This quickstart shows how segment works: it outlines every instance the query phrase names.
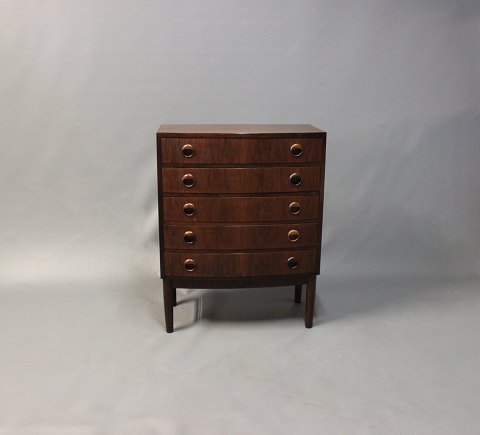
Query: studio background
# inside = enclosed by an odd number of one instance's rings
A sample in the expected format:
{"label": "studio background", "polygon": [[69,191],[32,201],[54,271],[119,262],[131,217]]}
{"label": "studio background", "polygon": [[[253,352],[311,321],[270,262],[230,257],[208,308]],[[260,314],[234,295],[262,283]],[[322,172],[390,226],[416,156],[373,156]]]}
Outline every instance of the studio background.
{"label": "studio background", "polygon": [[[480,434],[477,410],[480,406],[479,284],[480,259],[480,3],[472,0],[368,1],[33,1],[2,1],[0,10],[0,434],[57,434],[412,433]],[[155,147],[155,133],[161,123],[310,123],[327,131],[327,147],[322,275],[317,279],[316,324],[310,332],[302,328],[302,307],[292,306],[292,288],[266,289],[258,299],[253,291],[205,292],[179,290],[186,302],[175,309],[176,332],[167,336],[164,330],[159,266]]]}

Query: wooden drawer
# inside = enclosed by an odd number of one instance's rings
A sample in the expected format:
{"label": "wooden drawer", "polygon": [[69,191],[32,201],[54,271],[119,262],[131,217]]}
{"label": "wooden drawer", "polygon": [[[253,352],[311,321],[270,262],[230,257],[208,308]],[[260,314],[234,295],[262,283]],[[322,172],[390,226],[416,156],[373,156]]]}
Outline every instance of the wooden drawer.
{"label": "wooden drawer", "polygon": [[280,163],[296,164],[300,162],[321,162],[324,158],[325,137],[310,138],[306,137],[293,137],[289,138],[170,138],[162,139],[161,146],[163,164],[189,165],[204,164],[247,164]]}
{"label": "wooden drawer", "polygon": [[[320,191],[322,187],[322,172],[320,166],[298,167],[290,167],[218,168],[163,168],[163,190],[167,193],[263,193]],[[192,184],[190,188],[186,186]]]}
{"label": "wooden drawer", "polygon": [[[317,273],[316,261],[317,253],[315,249],[295,250],[275,252],[231,253],[193,253],[165,252],[164,259],[168,277],[234,277],[267,276],[312,273]],[[296,268],[289,268],[289,262],[292,257],[296,263]],[[190,271],[186,269],[187,266],[194,269]],[[294,263],[290,263],[292,267]]]}
{"label": "wooden drawer", "polygon": [[303,223],[301,224],[288,224],[240,225],[213,225],[191,224],[166,224],[164,228],[164,243],[165,249],[212,250],[240,250],[261,249],[292,248],[315,247],[318,242],[317,237],[318,223]]}
{"label": "wooden drawer", "polygon": [[227,197],[211,196],[163,196],[163,218],[165,222],[222,222],[226,223],[239,222],[263,222],[286,221],[300,221],[318,219],[320,211],[320,205],[319,196],[315,194],[305,194],[303,195],[253,196],[231,196]]}

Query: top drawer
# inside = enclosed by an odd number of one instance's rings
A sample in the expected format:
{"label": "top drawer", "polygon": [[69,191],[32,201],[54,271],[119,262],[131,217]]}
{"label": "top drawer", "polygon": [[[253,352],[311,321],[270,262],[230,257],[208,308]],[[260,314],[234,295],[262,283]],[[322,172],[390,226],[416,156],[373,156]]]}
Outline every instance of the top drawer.
{"label": "top drawer", "polygon": [[183,164],[187,165],[206,164],[242,164],[283,163],[322,162],[324,158],[325,137],[287,137],[285,138],[162,138],[161,143],[162,163],[167,164]]}

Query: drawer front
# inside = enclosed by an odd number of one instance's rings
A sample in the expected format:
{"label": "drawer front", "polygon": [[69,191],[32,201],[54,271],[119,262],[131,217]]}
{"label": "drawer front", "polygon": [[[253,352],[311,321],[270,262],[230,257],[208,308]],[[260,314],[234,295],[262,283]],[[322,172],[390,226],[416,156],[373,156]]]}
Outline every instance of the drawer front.
{"label": "drawer front", "polygon": [[163,192],[168,193],[266,193],[320,191],[322,186],[322,172],[320,166],[312,167],[281,167],[241,168],[163,168]]}
{"label": "drawer front", "polygon": [[200,254],[190,253],[173,253],[165,252],[164,258],[165,264],[165,276],[170,277],[233,277],[266,276],[317,273],[316,264],[317,253],[315,249],[297,250],[275,252],[231,253],[204,253]]}
{"label": "drawer front", "polygon": [[324,157],[325,137],[312,138],[304,137],[291,138],[265,138],[261,139],[249,138],[174,138],[162,139],[162,161],[166,164],[183,164],[187,165],[206,164],[246,164],[281,163],[296,164],[300,162],[321,162]]}
{"label": "drawer front", "polygon": [[164,243],[166,249],[201,250],[235,250],[291,248],[315,247],[317,243],[317,237],[318,223],[303,223],[302,224],[228,225],[224,226],[195,224],[166,224],[164,230]]}
{"label": "drawer front", "polygon": [[312,194],[298,195],[259,197],[247,197],[183,196],[163,196],[163,217],[165,222],[217,222],[221,223],[238,222],[261,222],[284,221],[300,221],[317,219],[320,214],[320,203],[318,195]]}

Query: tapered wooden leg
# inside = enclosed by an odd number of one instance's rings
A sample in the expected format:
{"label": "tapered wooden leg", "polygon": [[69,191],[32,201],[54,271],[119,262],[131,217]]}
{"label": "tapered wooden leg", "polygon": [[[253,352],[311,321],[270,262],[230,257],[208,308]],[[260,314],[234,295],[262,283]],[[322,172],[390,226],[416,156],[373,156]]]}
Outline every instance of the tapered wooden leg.
{"label": "tapered wooden leg", "polygon": [[306,290],[306,299],[305,322],[305,328],[312,328],[315,298],[316,288],[316,275],[312,275],[308,280]]}
{"label": "tapered wooden leg", "polygon": [[165,318],[166,332],[169,333],[173,332],[173,313],[174,293],[174,289],[170,280],[164,278],[163,283],[163,290],[164,302]]}
{"label": "tapered wooden leg", "polygon": [[295,303],[301,303],[302,289],[302,285],[295,285]]}
{"label": "tapered wooden leg", "polygon": [[177,306],[177,289],[174,287],[172,287],[172,294],[173,306]]}

